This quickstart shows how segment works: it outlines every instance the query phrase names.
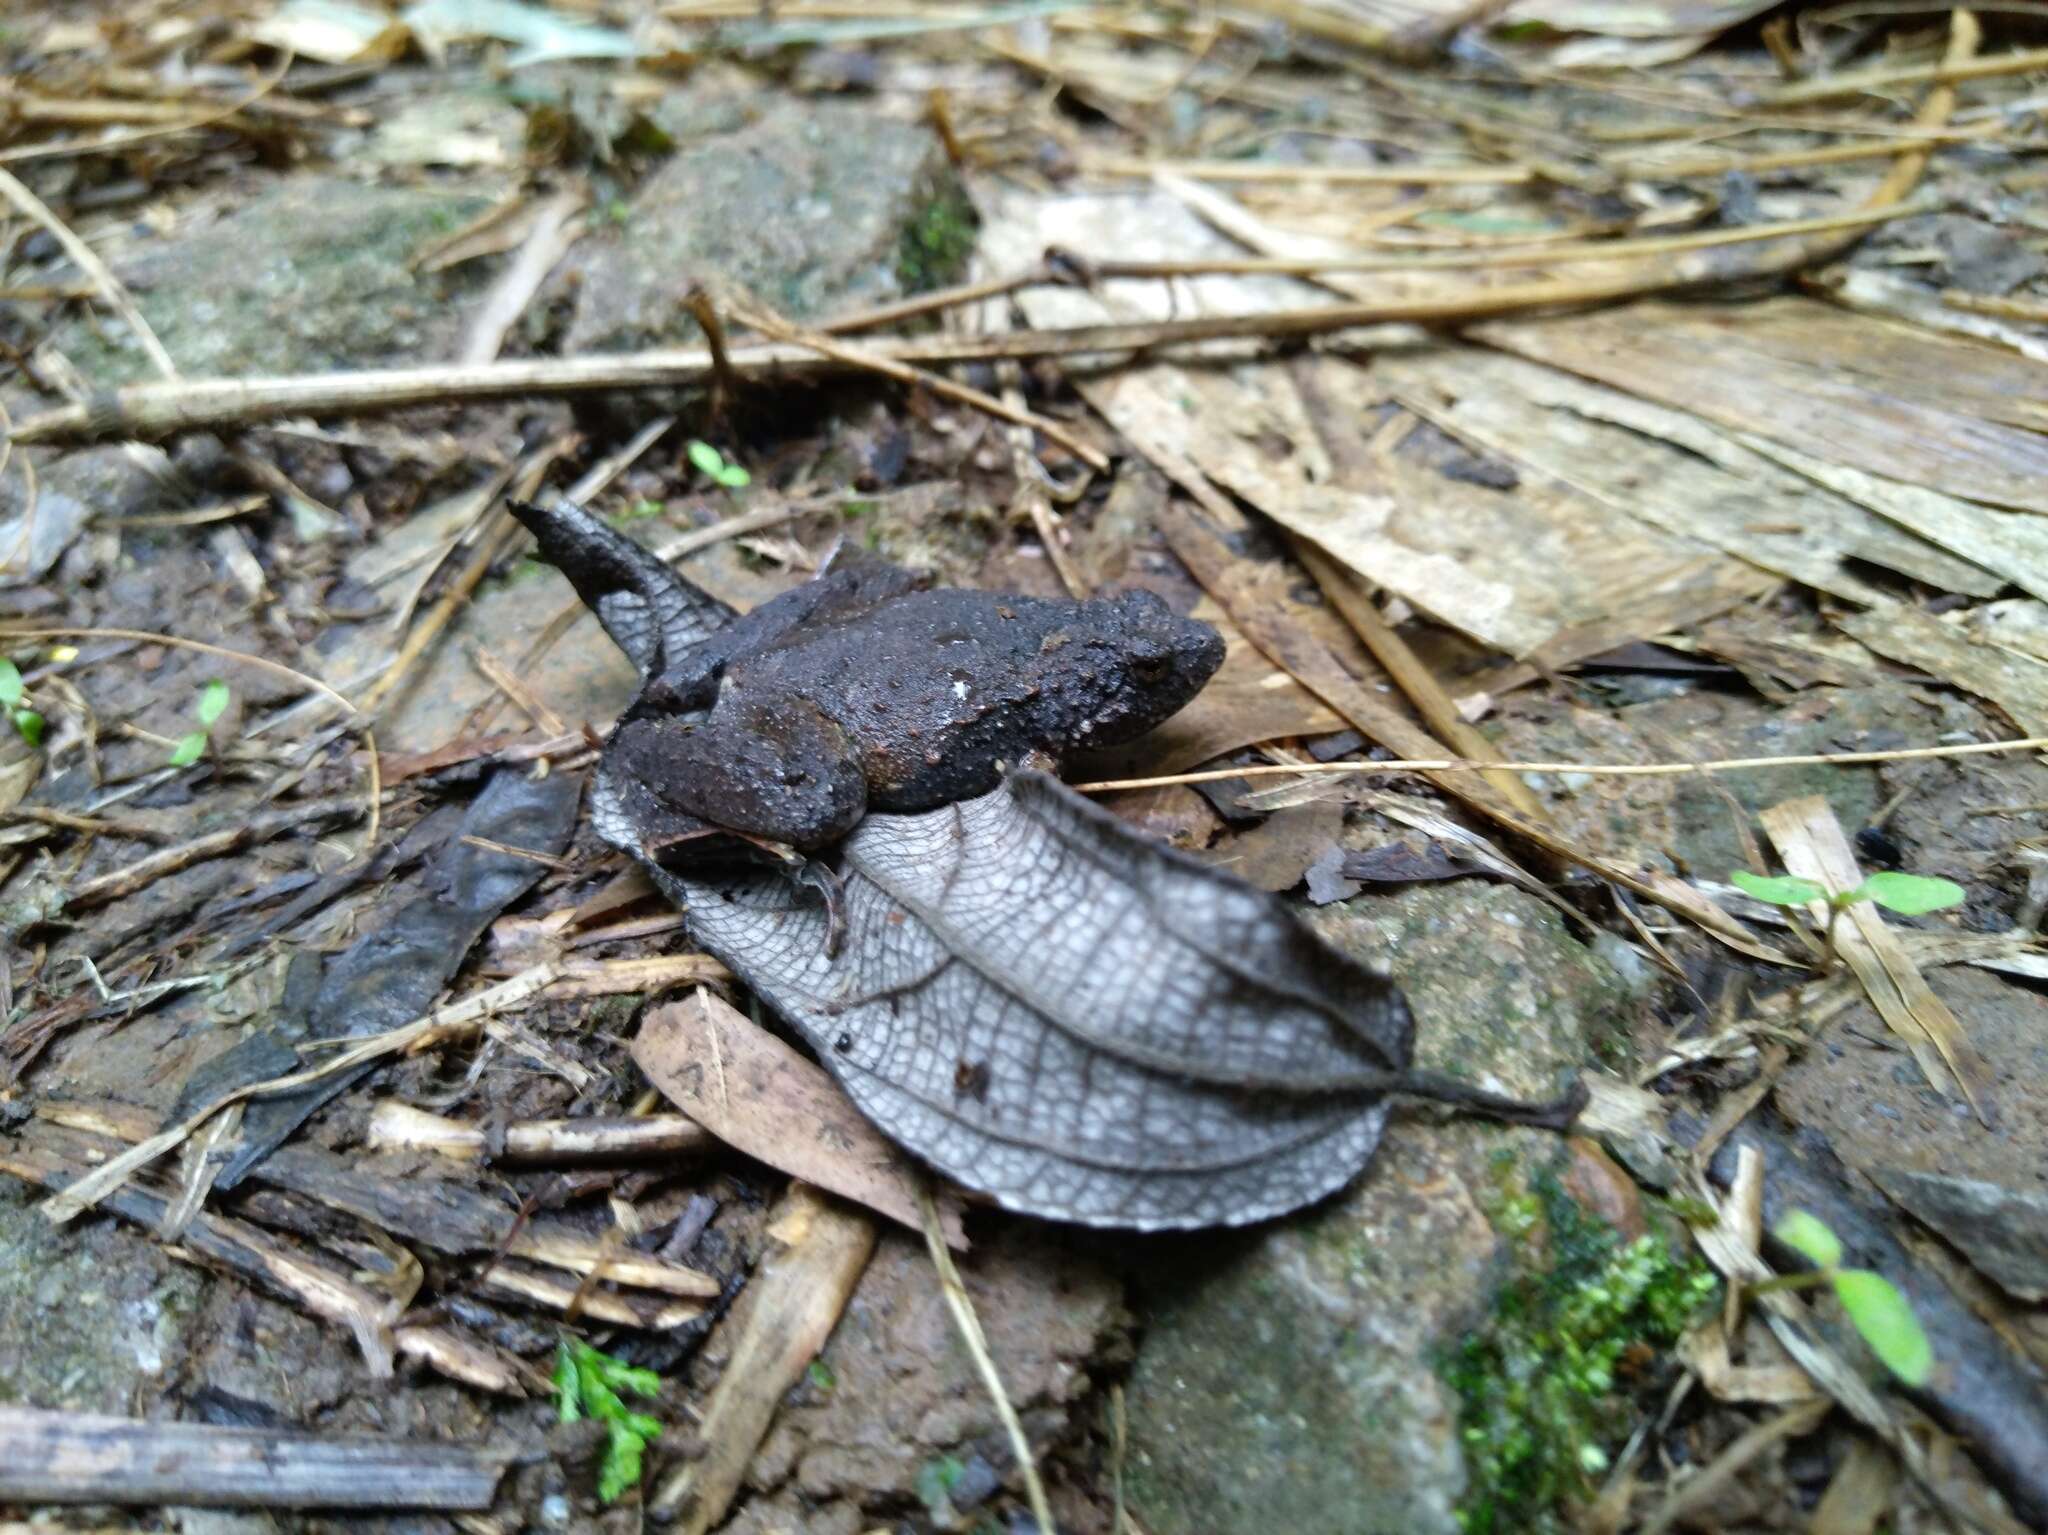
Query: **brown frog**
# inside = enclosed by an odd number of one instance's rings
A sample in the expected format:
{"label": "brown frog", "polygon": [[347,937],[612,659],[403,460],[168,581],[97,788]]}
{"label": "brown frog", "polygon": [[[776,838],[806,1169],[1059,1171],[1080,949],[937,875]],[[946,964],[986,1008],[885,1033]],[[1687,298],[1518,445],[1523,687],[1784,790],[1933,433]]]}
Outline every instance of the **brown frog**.
{"label": "brown frog", "polygon": [[[868,810],[919,812],[995,788],[1003,766],[1130,740],[1189,703],[1220,665],[1225,647],[1213,626],[1178,616],[1157,594],[1134,590],[1080,602],[953,588],[927,590],[913,573],[870,557],[842,554],[819,577],[719,626],[684,624],[686,644],[676,644],[674,623],[645,689],[607,747],[614,773],[663,811],[671,844],[720,831],[812,852],[846,835]],[[560,547],[569,507],[543,512],[515,507],[557,563],[577,569],[577,549]]]}

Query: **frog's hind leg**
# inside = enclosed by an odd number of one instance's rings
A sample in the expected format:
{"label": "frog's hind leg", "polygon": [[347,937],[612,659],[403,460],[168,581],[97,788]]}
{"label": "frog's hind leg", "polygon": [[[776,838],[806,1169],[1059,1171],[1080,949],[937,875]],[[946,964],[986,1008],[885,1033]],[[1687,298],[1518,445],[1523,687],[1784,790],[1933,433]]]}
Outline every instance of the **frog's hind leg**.
{"label": "frog's hind leg", "polygon": [[803,699],[749,701],[730,698],[696,721],[644,719],[622,728],[612,747],[620,764],[670,807],[732,833],[786,844],[806,852],[826,846],[848,833],[867,810],[867,796],[860,760],[841,727]]}
{"label": "frog's hind leg", "polygon": [[545,507],[512,500],[507,509],[534,534],[544,557],[559,567],[647,683],[673,665],[690,650],[733,622],[734,609],[687,581],[655,555],[566,499]]}

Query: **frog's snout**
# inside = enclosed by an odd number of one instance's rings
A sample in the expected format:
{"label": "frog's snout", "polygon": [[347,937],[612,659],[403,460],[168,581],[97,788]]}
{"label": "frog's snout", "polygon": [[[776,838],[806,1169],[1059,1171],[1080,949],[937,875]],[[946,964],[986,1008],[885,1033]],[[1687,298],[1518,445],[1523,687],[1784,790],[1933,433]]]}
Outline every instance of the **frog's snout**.
{"label": "frog's snout", "polygon": [[1156,593],[1140,590],[1118,595],[1125,619],[1121,645],[1127,676],[1140,695],[1131,701],[1132,724],[1157,723],[1190,702],[1220,666],[1225,656],[1222,637],[1212,625],[1176,614]]}
{"label": "frog's snout", "polygon": [[1225,658],[1225,646],[1221,633],[1211,624],[1196,619],[1179,619],[1183,632],[1182,650],[1186,666],[1194,681],[1194,688],[1197,692],[1221,666]]}

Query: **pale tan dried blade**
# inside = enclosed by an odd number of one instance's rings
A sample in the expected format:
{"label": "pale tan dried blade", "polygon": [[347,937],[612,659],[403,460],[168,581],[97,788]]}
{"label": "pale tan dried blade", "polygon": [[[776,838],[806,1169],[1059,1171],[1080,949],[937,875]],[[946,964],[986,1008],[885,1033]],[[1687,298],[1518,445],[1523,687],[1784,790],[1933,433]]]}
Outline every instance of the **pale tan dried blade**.
{"label": "pale tan dried blade", "polygon": [[1446,432],[1520,466],[1571,485],[1603,504],[1669,534],[1701,540],[1757,566],[1860,604],[1880,595],[1848,567],[1851,560],[1880,564],[1943,590],[1987,597],[2002,589],[2006,577],[1896,523],[1845,494],[1831,493],[1688,411],[1663,406],[1518,358],[1469,348],[1441,347],[1422,353],[1381,358],[1373,365],[1401,402]]}
{"label": "pale tan dried blade", "polygon": [[[919,1175],[909,1160],[863,1118],[829,1074],[715,996],[700,990],[693,998],[651,1010],[644,1018],[632,1052],[637,1065],[670,1101],[720,1139],[752,1157],[869,1208],[915,1231],[923,1226],[917,1195]],[[957,1199],[944,1202],[948,1244],[966,1250]]]}
{"label": "pale tan dried blade", "polygon": [[[1990,1068],[1967,1039],[1960,1021],[1928,988],[1917,967],[1873,904],[1866,901],[1850,906],[1834,927],[1834,945],[1890,1028],[1906,1042],[1933,1087],[1947,1095],[1952,1080],[1986,1125],[1993,1123]],[[1810,795],[1767,808],[1760,817],[1788,872],[1833,891],[1849,891],[1864,878],[1848,841],[1825,798]],[[1815,903],[1811,916],[1824,927],[1828,914],[1824,903]]]}
{"label": "pale tan dried blade", "polygon": [[2003,647],[1977,642],[1968,632],[1904,603],[1885,602],[1861,614],[1837,618],[1838,627],[1871,649],[1895,661],[1913,666],[1996,705],[2028,735],[2048,732],[2048,663]]}
{"label": "pale tan dried blade", "polygon": [[1788,298],[1746,306],[1703,310],[1650,302],[1563,321],[1515,321],[1482,325],[1472,333],[1492,344],[1858,470],[1994,505],[2048,512],[2048,441],[2014,420],[2016,402],[2048,395],[2048,366],[1971,342],[1869,322],[1806,299]]}
{"label": "pale tan dried blade", "polygon": [[[1170,545],[1201,582],[1224,605],[1252,641],[1369,738],[1406,758],[1441,761],[1452,755],[1428,733],[1375,696],[1359,679],[1368,669],[1347,664],[1298,623],[1288,621],[1286,605],[1246,589],[1239,577],[1248,563],[1235,558],[1216,532],[1182,506],[1169,503],[1161,507],[1157,520]],[[1475,773],[1424,770],[1431,783],[1554,856],[1582,866],[1687,917],[1732,946],[1776,963],[1796,963],[1758,940],[1701,892],[1645,867],[1631,867],[1596,854],[1566,839],[1550,826],[1530,820],[1505,802]],[[1227,504],[1199,472],[1183,462],[1155,456],[1155,462],[1199,499],[1212,517],[1230,512]]]}

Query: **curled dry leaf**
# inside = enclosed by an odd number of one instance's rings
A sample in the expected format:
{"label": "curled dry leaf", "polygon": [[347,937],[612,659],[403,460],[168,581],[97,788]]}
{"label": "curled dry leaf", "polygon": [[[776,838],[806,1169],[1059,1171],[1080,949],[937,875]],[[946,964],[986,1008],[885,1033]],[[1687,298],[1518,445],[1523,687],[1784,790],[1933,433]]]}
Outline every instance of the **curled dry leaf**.
{"label": "curled dry leaf", "polygon": [[[1275,899],[1139,835],[1044,774],[1015,773],[994,791],[931,813],[868,816],[832,855],[845,930],[836,950],[828,941],[831,917],[816,895],[775,870],[669,868],[649,856],[632,789],[607,756],[591,798],[599,834],[645,861],[667,894],[688,909],[693,939],[725,962],[802,1034],[859,1107],[893,1139],[949,1175],[1018,1211],[1091,1224],[1150,1229],[1245,1223],[1294,1209],[1344,1184],[1366,1164],[1385,1126],[1387,1080],[1407,1070],[1412,1025],[1401,994],[1383,977],[1325,948]],[[645,678],[721,616],[656,560],[572,505],[519,512]]]}

